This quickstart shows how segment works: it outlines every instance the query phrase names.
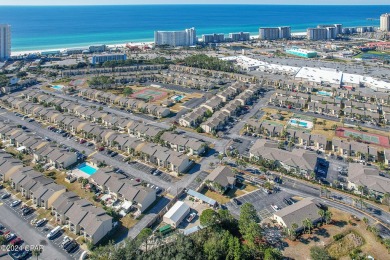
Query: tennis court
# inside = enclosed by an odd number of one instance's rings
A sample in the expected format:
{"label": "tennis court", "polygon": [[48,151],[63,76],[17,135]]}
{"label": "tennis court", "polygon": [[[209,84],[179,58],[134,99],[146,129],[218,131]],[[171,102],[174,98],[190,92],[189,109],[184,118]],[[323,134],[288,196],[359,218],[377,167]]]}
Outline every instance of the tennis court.
{"label": "tennis court", "polygon": [[70,82],[71,87],[72,86],[81,86],[85,84],[86,80],[84,79],[77,79]]}
{"label": "tennis court", "polygon": [[388,137],[375,134],[367,133],[351,129],[341,127],[336,129],[336,136],[341,137],[347,137],[356,138],[360,137],[360,139],[364,142],[375,144],[386,147],[389,147],[389,139]]}
{"label": "tennis court", "polygon": [[131,95],[131,97],[138,99],[140,99],[146,101],[150,100],[154,101],[162,99],[166,97],[167,96],[167,92],[159,90],[153,89],[143,89]]}

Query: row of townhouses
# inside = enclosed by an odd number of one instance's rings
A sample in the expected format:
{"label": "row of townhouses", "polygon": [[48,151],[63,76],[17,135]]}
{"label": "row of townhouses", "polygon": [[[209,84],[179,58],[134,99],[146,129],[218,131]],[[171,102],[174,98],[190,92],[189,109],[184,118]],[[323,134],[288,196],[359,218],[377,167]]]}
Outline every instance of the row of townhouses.
{"label": "row of townhouses", "polygon": [[31,200],[34,206],[43,208],[51,211],[53,216],[54,214],[57,224],[66,226],[70,232],[83,237],[95,244],[108,234],[112,229],[113,226],[112,219],[103,209],[95,207],[88,201],[82,199],[72,192],[67,192],[65,187],[57,184],[51,179],[34,170],[30,167],[25,167],[20,160],[15,159],[9,154],[0,150],[0,180],[2,183],[6,182],[10,183],[13,189],[27,199]]}
{"label": "row of townhouses", "polygon": [[[61,128],[66,130],[73,134],[76,134],[86,139],[90,139],[97,143],[101,143],[107,146],[116,148],[132,155],[138,155],[145,154],[148,156],[140,156],[148,162],[153,163],[158,162],[157,165],[163,167],[170,171],[180,173],[190,167],[192,163],[186,154],[193,155],[200,155],[204,153],[207,146],[205,143],[195,138],[188,137],[188,142],[184,143],[177,140],[172,139],[173,136],[165,135],[168,139],[165,140],[161,138],[166,130],[128,120],[124,120],[122,125],[125,128],[113,130],[107,127],[107,123],[97,119],[95,114],[91,115],[96,119],[91,122],[84,120],[82,115],[86,110],[82,112],[76,108],[71,111],[81,118],[58,111],[55,109],[16,98],[12,100],[13,97],[9,97],[2,102],[26,114],[32,115],[40,119],[50,123],[55,124]],[[164,147],[153,145],[156,149],[163,150],[163,153],[157,153],[149,149],[143,150],[142,146],[149,145],[144,140],[149,140],[153,141],[158,135],[160,144],[166,146]],[[153,157],[155,153],[162,156],[155,160],[149,160],[149,157]],[[31,104],[32,114],[24,109]],[[102,122],[98,125],[94,122]],[[90,109],[97,113],[101,112]],[[66,104],[69,110],[70,105]]]}
{"label": "row of townhouses", "polygon": [[23,130],[15,125],[7,123],[0,122],[0,137],[2,141],[5,145],[11,145],[17,148],[21,152],[32,154],[34,163],[39,163],[46,166],[45,168],[54,167],[58,169],[64,169],[68,168],[77,163],[77,155],[74,153],[60,148],[51,144],[45,140]]}
{"label": "row of townhouses", "polygon": [[287,129],[282,125],[271,124],[267,121],[261,121],[253,119],[249,119],[246,124],[246,131],[253,133],[260,134],[268,137],[279,138],[277,139],[284,138],[292,142],[296,145],[302,146],[313,147],[314,149],[323,151],[328,150],[333,152],[337,155],[348,157],[353,157],[362,160],[377,162],[379,154],[381,153],[375,146],[351,140],[351,141],[334,137],[331,141],[327,140],[326,136],[319,134],[311,134],[305,131],[291,129]]}
{"label": "row of townhouses", "polygon": [[143,101],[125,97],[120,96],[107,92],[89,89],[83,89],[79,91],[79,95],[88,99],[106,103],[107,104],[118,106],[132,111],[141,113],[148,114],[161,118],[169,116],[171,112],[169,108],[154,104],[147,103]]}
{"label": "row of townhouses", "polygon": [[140,182],[133,180],[128,179],[126,176],[119,174],[115,173],[111,168],[101,168],[93,175],[89,178],[91,183],[95,185],[102,191],[115,197],[114,201],[115,200],[120,200],[123,202],[130,202],[132,206],[142,213],[156,200],[156,190],[151,188],[142,186]]}
{"label": "row of townhouses", "polygon": [[[384,104],[376,103],[376,100],[371,103],[367,103],[367,101],[361,100],[348,100],[339,96],[337,97],[333,97],[311,94],[296,92],[278,89],[269,99],[269,104],[280,107],[285,107],[285,108],[305,110],[316,113],[323,114],[337,118],[343,115],[348,118],[368,121],[371,120],[377,123],[382,122],[386,124],[390,124],[390,107],[386,107]],[[379,101],[384,102],[383,95]]]}

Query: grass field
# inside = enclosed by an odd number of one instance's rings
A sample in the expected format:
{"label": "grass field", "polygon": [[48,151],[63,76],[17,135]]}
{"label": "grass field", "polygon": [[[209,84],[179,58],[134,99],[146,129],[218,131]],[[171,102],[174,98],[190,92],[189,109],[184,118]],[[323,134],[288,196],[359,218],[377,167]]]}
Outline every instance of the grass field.
{"label": "grass field", "polygon": [[[313,246],[328,246],[334,242],[333,236],[342,233],[355,232],[365,239],[365,244],[360,247],[363,253],[370,255],[376,259],[390,259],[390,255],[385,246],[380,243],[371,232],[366,230],[366,226],[363,221],[352,220],[352,226],[347,222],[351,219],[350,214],[333,208],[330,208],[331,212],[333,213],[333,218],[334,224],[325,225],[320,229],[315,231],[310,235],[306,234],[302,236],[300,240],[294,241],[287,240],[288,246],[283,251],[284,256],[294,259],[310,259],[310,248]],[[342,257],[336,259],[351,259],[348,257]]]}

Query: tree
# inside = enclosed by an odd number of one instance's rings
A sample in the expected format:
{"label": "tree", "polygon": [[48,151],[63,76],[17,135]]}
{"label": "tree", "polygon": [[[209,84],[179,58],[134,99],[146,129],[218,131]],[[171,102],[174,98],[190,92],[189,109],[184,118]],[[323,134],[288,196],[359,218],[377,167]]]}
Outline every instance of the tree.
{"label": "tree", "polygon": [[366,230],[367,229],[369,220],[367,217],[365,217],[362,219],[366,226]]}
{"label": "tree", "polygon": [[0,245],[4,245],[6,242],[6,240],[4,236],[0,236]]}
{"label": "tree", "polygon": [[332,259],[330,255],[328,253],[326,249],[318,246],[314,246],[310,248],[310,253],[311,259],[316,260],[330,260]]}
{"label": "tree", "polygon": [[325,223],[328,224],[330,223],[332,219],[333,213],[328,210],[326,210],[324,215]]}
{"label": "tree", "polygon": [[325,211],[326,210],[321,209],[318,211],[318,215],[321,216],[321,220],[324,221]]}
{"label": "tree", "polygon": [[311,220],[308,218],[307,218],[302,221],[302,222],[304,229],[305,232],[307,228],[308,229],[308,233],[311,234],[311,229],[313,228],[313,224]]}
{"label": "tree", "polygon": [[390,251],[390,239],[386,238],[388,239],[384,239],[383,242],[386,248]]}
{"label": "tree", "polygon": [[264,253],[264,260],[276,260],[283,259],[283,256],[281,252],[276,248],[267,248]]}
{"label": "tree", "polygon": [[133,89],[129,87],[125,87],[123,92],[125,96],[129,96],[133,94]]}
{"label": "tree", "polygon": [[200,217],[200,224],[205,227],[212,226],[216,224],[219,220],[219,216],[217,212],[216,212],[212,209],[207,209],[203,211]]}
{"label": "tree", "polygon": [[136,239],[142,245],[144,243],[145,250],[147,253],[148,240],[151,235],[152,235],[153,231],[149,228],[144,228],[138,235]]}
{"label": "tree", "polygon": [[32,255],[36,257],[37,260],[38,260],[38,258],[40,255],[42,251],[40,250],[42,249],[37,248],[33,250],[32,251]]}

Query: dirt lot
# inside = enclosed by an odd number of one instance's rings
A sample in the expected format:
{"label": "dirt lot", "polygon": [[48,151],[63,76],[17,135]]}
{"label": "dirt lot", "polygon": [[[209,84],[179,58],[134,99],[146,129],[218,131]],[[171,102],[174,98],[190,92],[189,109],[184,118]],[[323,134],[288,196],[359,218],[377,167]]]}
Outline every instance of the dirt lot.
{"label": "dirt lot", "polygon": [[[362,252],[375,258],[376,259],[390,259],[390,255],[384,246],[376,240],[375,236],[370,232],[366,230],[366,226],[363,221],[353,221],[354,225],[350,225],[347,220],[350,220],[350,214],[335,209],[331,209],[333,216],[333,224],[325,225],[319,229],[315,229],[311,235],[307,234],[304,235],[295,241],[287,240],[288,246],[284,249],[283,254],[293,259],[310,259],[310,248],[313,246],[327,246],[333,242],[333,236],[337,234],[349,231],[355,232],[365,239],[365,243],[361,248]],[[339,259],[349,259],[349,257],[347,256]]]}

